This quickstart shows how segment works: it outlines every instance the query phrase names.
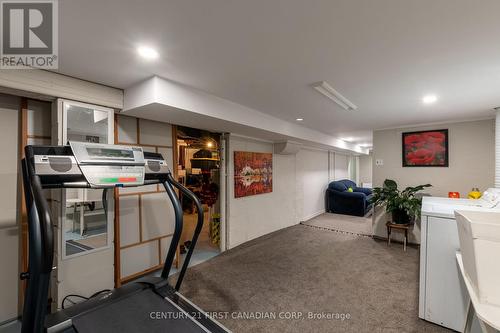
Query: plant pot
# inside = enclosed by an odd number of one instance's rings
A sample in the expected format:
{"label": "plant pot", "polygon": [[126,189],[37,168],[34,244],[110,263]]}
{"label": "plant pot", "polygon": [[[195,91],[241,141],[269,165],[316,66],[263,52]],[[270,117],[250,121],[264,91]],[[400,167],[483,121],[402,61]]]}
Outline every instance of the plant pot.
{"label": "plant pot", "polygon": [[411,220],[409,215],[403,210],[395,210],[393,211],[392,212],[392,219],[393,223],[400,224],[409,224]]}

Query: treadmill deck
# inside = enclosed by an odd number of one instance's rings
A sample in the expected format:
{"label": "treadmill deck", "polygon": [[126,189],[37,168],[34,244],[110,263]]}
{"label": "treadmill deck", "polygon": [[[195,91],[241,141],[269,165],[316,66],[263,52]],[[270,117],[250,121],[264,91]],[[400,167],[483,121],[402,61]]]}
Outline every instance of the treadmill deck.
{"label": "treadmill deck", "polygon": [[190,314],[181,309],[168,298],[163,298],[150,289],[145,289],[140,292],[131,295],[115,302],[107,306],[98,308],[94,311],[87,312],[72,319],[74,329],[78,332],[156,332],[184,332],[188,333],[209,332],[206,328],[192,318]]}

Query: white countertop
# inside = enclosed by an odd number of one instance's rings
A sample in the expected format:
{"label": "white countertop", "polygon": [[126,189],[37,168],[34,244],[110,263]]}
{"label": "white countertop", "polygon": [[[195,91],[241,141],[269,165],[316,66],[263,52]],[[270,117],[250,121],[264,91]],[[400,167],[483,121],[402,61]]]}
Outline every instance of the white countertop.
{"label": "white countertop", "polygon": [[455,210],[476,211],[482,211],[487,210],[500,211],[500,207],[496,207],[492,208],[492,204],[485,201],[481,199],[456,199],[441,197],[423,197],[421,215],[427,215],[448,218],[453,219],[455,218],[454,214]]}
{"label": "white countertop", "polygon": [[475,311],[478,318],[485,323],[491,327],[495,329],[500,330],[500,307],[492,305],[479,302],[479,300],[468,278],[465,273],[461,253],[457,251],[456,257],[459,268],[467,289]]}

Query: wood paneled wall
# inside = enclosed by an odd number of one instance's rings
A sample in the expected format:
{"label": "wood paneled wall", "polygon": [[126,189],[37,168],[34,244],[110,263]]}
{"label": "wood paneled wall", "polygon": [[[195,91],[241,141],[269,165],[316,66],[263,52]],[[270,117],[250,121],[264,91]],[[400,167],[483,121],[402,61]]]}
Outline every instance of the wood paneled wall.
{"label": "wood paneled wall", "polygon": [[[116,206],[115,233],[115,280],[117,286],[139,276],[149,273],[162,267],[168,250],[173,232],[173,208],[161,185],[151,185],[138,188],[120,188],[115,191]],[[167,161],[169,166],[173,166],[173,150],[172,125],[143,119],[116,114],[115,119],[115,144],[140,146],[146,151],[161,153]],[[179,255],[177,253],[176,264],[178,266]]]}

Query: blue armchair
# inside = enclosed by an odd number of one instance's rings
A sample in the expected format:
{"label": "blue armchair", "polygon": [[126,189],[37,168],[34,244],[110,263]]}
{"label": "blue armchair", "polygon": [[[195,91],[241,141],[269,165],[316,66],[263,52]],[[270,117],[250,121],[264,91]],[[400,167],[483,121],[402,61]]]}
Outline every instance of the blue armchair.
{"label": "blue armchair", "polygon": [[[330,183],[326,192],[326,211],[328,212],[348,215],[361,216],[365,216],[372,207],[371,201],[372,195],[372,189],[357,187],[355,182],[346,179],[338,181],[334,181]],[[349,187],[353,189],[353,192],[348,191]]]}

